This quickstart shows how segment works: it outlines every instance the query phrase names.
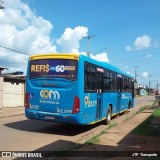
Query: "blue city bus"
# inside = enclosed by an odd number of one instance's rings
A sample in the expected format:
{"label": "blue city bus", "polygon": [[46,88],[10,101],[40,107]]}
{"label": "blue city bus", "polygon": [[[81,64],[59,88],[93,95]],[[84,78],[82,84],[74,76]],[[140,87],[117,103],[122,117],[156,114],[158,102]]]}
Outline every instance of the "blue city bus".
{"label": "blue city bus", "polygon": [[85,125],[90,124],[94,124],[97,122],[102,121],[107,124],[111,121],[111,117],[122,112],[127,111],[134,106],[134,77],[122,71],[116,67],[104,62],[100,62],[86,56],[77,54],[39,54],[39,55],[31,55],[28,62],[28,66],[26,80],[25,110],[25,114],[27,118],[40,120],[57,122],[68,123]]}

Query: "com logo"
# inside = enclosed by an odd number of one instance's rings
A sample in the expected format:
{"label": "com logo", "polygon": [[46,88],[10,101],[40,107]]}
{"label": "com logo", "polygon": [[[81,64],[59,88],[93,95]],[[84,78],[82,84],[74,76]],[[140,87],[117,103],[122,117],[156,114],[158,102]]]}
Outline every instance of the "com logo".
{"label": "com logo", "polygon": [[41,90],[40,93],[41,98],[48,99],[52,99],[59,100],[60,99],[60,95],[58,91],[50,90]]}

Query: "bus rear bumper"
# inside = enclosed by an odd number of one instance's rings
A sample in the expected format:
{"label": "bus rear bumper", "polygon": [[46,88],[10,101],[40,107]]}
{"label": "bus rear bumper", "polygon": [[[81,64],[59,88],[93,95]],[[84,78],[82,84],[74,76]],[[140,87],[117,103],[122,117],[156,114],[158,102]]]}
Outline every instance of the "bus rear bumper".
{"label": "bus rear bumper", "polygon": [[25,107],[25,113],[26,117],[30,119],[34,119],[46,121],[59,122],[67,123],[78,124],[85,124],[82,120],[83,114],[82,116],[82,112],[80,112],[76,114],[66,114],[52,113],[44,112],[35,110],[27,109]]}

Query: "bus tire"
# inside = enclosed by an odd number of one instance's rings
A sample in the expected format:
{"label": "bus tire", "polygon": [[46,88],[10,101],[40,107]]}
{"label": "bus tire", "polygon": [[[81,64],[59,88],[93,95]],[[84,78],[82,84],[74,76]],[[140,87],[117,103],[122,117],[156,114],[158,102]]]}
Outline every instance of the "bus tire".
{"label": "bus tire", "polygon": [[111,120],[112,112],[111,107],[109,105],[106,117],[105,124],[108,125],[109,124]]}
{"label": "bus tire", "polygon": [[132,109],[131,108],[131,101],[129,101],[128,106],[128,110]]}

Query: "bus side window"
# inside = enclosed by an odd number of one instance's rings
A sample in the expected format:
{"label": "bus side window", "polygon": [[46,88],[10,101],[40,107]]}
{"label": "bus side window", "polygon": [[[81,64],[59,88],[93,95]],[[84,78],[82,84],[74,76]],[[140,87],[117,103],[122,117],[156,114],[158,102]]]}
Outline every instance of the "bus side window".
{"label": "bus side window", "polygon": [[129,78],[129,92],[132,92],[132,80],[133,79]]}
{"label": "bus side window", "polygon": [[107,91],[114,91],[115,89],[115,73],[114,73],[110,71],[106,70],[105,72],[104,85],[104,90]]}
{"label": "bus side window", "polygon": [[123,77],[123,91],[125,92],[129,92],[129,79],[127,77]]}
{"label": "bus side window", "polygon": [[85,65],[85,91],[96,91],[96,77],[95,79],[96,75],[96,67],[92,65],[86,64]]}

